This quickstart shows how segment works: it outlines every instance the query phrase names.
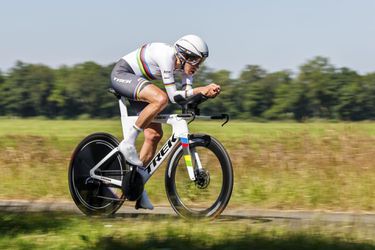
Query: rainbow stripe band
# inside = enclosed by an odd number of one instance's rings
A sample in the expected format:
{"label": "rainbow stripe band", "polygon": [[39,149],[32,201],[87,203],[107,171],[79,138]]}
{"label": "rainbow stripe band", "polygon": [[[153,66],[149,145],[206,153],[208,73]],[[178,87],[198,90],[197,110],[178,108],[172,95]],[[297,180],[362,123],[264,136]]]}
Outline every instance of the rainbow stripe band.
{"label": "rainbow stripe band", "polygon": [[173,86],[176,84],[173,82],[171,83],[164,83],[164,84],[166,87]]}
{"label": "rainbow stripe band", "polygon": [[189,143],[188,138],[182,137],[180,137],[181,142],[187,144]]}
{"label": "rainbow stripe band", "polygon": [[189,146],[189,142],[187,138],[182,137],[180,138],[181,142],[183,148],[188,148]]}
{"label": "rainbow stripe band", "polygon": [[138,50],[137,58],[137,62],[140,69],[143,75],[149,80],[154,80],[156,79],[151,72],[151,71],[145,60],[145,50],[147,45],[148,44],[144,45]]}
{"label": "rainbow stripe band", "polygon": [[140,82],[136,88],[133,94],[135,100],[139,100],[139,95],[140,91],[142,88],[142,87],[145,83],[149,83],[148,81],[144,80]]}
{"label": "rainbow stripe band", "polygon": [[189,167],[193,167],[192,166],[191,156],[189,155],[185,155],[184,157],[186,165]]}

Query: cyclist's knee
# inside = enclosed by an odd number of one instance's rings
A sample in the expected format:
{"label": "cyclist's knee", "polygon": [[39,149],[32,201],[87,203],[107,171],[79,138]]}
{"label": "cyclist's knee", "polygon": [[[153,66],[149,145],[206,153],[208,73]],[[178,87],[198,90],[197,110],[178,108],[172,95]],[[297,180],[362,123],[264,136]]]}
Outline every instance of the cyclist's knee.
{"label": "cyclist's knee", "polygon": [[144,101],[151,104],[156,108],[155,112],[159,112],[165,108],[168,104],[168,98],[167,94],[156,86],[152,84],[150,84],[147,86],[141,91],[139,96],[140,100]]}
{"label": "cyclist's knee", "polygon": [[161,110],[165,108],[168,104],[168,96],[163,92],[164,93],[160,93],[153,99],[155,99],[154,103],[158,108],[158,110]]}

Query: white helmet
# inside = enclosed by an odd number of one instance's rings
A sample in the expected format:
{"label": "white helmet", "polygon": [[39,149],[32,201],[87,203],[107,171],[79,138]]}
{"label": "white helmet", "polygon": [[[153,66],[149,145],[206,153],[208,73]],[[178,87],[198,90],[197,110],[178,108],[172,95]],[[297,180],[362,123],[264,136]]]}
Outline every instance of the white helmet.
{"label": "white helmet", "polygon": [[183,66],[187,61],[190,64],[195,65],[199,64],[205,60],[208,57],[209,53],[208,47],[204,40],[199,37],[195,35],[186,35],[181,38],[174,44],[176,52],[176,54],[181,61]]}

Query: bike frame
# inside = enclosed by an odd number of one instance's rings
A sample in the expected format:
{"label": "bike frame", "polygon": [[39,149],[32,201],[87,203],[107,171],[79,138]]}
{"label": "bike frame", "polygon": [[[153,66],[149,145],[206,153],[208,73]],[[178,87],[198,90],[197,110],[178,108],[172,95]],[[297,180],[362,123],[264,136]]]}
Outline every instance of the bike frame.
{"label": "bike frame", "polygon": [[[172,134],[170,137],[146,167],[147,170],[151,177],[156,170],[160,167],[163,162],[169,155],[174,147],[181,144],[183,148],[184,156],[187,169],[190,178],[193,182],[195,178],[193,165],[199,168],[203,167],[200,162],[198,154],[195,152],[190,152],[189,145],[189,137],[188,122],[196,117],[192,114],[185,114],[181,115],[175,114],[167,114],[165,115],[159,115],[152,121],[155,123],[168,124],[172,126]],[[122,181],[120,180],[110,178],[96,174],[95,171],[108,160],[119,152],[119,148],[117,146],[90,170],[90,176],[95,179],[120,187],[122,186]],[[122,96],[119,102],[121,116],[121,120],[123,135],[125,139],[125,135],[134,124],[138,117],[139,116],[128,116],[127,108],[125,104],[126,99]]]}

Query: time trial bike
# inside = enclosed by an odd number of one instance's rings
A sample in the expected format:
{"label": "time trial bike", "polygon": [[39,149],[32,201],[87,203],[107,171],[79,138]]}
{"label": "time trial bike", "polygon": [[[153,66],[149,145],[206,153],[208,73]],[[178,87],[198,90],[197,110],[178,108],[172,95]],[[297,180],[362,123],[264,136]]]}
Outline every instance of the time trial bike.
{"label": "time trial bike", "polygon": [[[215,138],[207,134],[201,134],[189,133],[188,124],[197,119],[214,120],[218,119],[225,120],[224,124],[229,121],[229,116],[225,114],[206,116],[201,115],[198,105],[208,99],[202,93],[186,99],[181,96],[175,97],[176,101],[182,108],[182,114],[170,114],[158,115],[152,122],[172,125],[172,134],[159,151],[145,168],[152,177],[155,172],[170,155],[165,172],[165,186],[168,199],[173,209],[180,215],[187,218],[199,218],[203,217],[214,218],[220,215],[227,205],[231,197],[233,186],[233,172],[231,160],[223,145]],[[124,201],[128,200],[132,201],[137,199],[143,191],[143,184],[141,178],[133,165],[129,164],[119,150],[119,141],[113,135],[106,133],[94,133],[83,139],[73,152],[69,167],[69,187],[71,195],[75,203],[82,212],[87,215],[109,215],[115,213],[122,205]],[[120,108],[122,129],[124,136],[139,116],[129,116],[125,103],[127,98],[121,96],[112,89],[108,90],[118,98]]]}

